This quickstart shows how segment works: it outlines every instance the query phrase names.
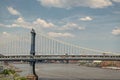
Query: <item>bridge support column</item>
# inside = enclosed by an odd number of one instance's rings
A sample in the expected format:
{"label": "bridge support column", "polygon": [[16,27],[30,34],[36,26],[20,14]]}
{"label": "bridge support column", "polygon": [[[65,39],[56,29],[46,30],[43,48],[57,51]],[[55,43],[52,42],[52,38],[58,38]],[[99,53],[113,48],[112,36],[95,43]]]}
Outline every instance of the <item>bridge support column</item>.
{"label": "bridge support column", "polygon": [[32,29],[31,34],[31,48],[30,55],[31,55],[30,59],[31,59],[29,63],[30,63],[30,74],[27,76],[28,80],[38,80],[38,77],[35,71],[35,62],[37,61],[34,60],[35,52],[35,37],[36,33],[35,33],[34,29]]}
{"label": "bridge support column", "polygon": [[[66,64],[70,63],[68,62],[70,61],[66,59],[66,60]],[[67,59],[68,55],[67,52],[65,55],[65,56]]]}
{"label": "bridge support column", "polygon": [[69,64],[69,60],[66,60],[66,64]]}

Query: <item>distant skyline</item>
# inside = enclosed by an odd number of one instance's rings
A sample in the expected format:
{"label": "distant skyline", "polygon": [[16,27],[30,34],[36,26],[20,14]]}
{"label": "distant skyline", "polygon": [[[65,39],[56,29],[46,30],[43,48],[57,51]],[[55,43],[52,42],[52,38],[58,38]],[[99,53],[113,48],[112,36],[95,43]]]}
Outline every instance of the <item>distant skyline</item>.
{"label": "distant skyline", "polygon": [[[33,28],[35,29],[37,33],[41,33],[41,32],[48,36],[71,43],[84,47],[101,50],[111,52],[115,52],[120,53],[120,0],[0,0],[0,40],[4,40],[3,36],[8,36],[6,35],[17,33],[15,32],[20,32],[22,33],[30,31],[32,27]],[[13,36],[9,36],[10,39]],[[1,46],[2,42],[0,42]]]}

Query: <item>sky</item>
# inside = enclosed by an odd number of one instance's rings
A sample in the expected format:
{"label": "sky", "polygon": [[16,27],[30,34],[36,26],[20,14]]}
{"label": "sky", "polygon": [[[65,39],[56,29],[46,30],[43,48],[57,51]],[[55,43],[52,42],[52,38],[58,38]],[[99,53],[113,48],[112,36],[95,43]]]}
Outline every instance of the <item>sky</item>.
{"label": "sky", "polygon": [[4,37],[9,35],[8,39],[9,38],[11,38],[17,33],[15,32],[25,33],[29,33],[32,28],[34,28],[37,34],[38,33],[42,33],[48,36],[67,42],[80,46],[93,49],[106,51],[107,52],[113,52],[120,53],[120,4],[120,0],[0,0],[0,37],[1,39],[0,43],[1,45],[5,38]]}

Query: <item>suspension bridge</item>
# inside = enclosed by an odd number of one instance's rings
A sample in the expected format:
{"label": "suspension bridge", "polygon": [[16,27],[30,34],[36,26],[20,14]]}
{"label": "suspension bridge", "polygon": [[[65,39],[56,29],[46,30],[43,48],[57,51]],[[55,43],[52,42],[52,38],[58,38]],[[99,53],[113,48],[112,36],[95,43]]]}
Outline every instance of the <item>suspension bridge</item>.
{"label": "suspension bridge", "polygon": [[[31,34],[22,34],[24,35],[12,34],[13,35],[8,34],[4,36],[1,37],[0,50],[0,61],[28,61],[30,62],[31,70],[31,74],[33,74],[37,77],[36,73],[35,72],[35,62],[41,60],[67,60],[65,61],[72,60],[107,60],[116,61],[120,61],[120,54],[118,53],[111,53],[113,52],[106,53],[103,51],[93,49],[85,48],[72,44],[62,41],[52,38],[43,34],[36,34],[34,29],[32,29]],[[31,49],[30,47],[31,45]],[[35,79],[37,80],[37,78]]]}
{"label": "suspension bridge", "polygon": [[[35,44],[34,45],[35,49],[34,50],[34,54],[33,58],[36,60],[118,60],[119,62],[120,58],[120,54],[118,53],[106,52],[98,50],[93,49],[85,48],[72,44],[62,41],[52,38],[41,33],[38,33],[36,36]],[[27,61],[31,58],[30,51],[31,42],[31,37],[30,33],[26,34],[22,33],[24,34],[12,34],[6,35],[3,37],[1,37],[5,39],[2,40],[1,38],[0,49],[0,55],[1,53],[0,60],[0,61],[4,60],[9,61],[21,61],[19,60]]]}

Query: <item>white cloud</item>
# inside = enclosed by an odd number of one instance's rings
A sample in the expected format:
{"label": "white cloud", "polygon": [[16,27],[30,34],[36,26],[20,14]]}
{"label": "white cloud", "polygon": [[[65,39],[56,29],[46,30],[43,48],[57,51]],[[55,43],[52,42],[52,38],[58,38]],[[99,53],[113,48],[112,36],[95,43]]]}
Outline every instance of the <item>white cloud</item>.
{"label": "white cloud", "polygon": [[63,8],[69,9],[73,7],[80,7],[80,6],[84,7],[97,8],[102,8],[107,7],[112,5],[112,2],[109,0],[38,0],[42,6],[48,7],[52,7]]}
{"label": "white cloud", "polygon": [[30,29],[34,26],[29,22],[27,22],[21,17],[20,17],[16,20],[15,21],[11,26],[12,27],[21,27]]}
{"label": "white cloud", "polygon": [[21,17],[20,17],[15,21],[19,23],[24,23],[26,21]]}
{"label": "white cloud", "polygon": [[25,21],[23,17],[20,17],[16,19],[12,24],[8,25],[2,24],[0,22],[0,27],[10,27],[8,28],[17,27],[21,27],[29,29],[33,28],[37,28],[35,29],[40,28],[52,28],[56,26],[53,24],[53,23],[45,21],[45,20],[39,18],[32,22],[29,22]]}
{"label": "white cloud", "polygon": [[113,29],[112,32],[113,35],[120,35],[120,28],[115,28],[117,29]]}
{"label": "white cloud", "polygon": [[79,30],[85,30],[85,27],[78,27]]}
{"label": "white cloud", "polygon": [[4,35],[9,35],[9,33],[5,32],[1,33]]}
{"label": "white cloud", "polygon": [[89,21],[93,20],[91,17],[87,16],[83,18],[80,18],[80,20],[85,21]]}
{"label": "white cloud", "polygon": [[4,27],[5,25],[0,23],[0,27]]}
{"label": "white cloud", "polygon": [[45,20],[38,18],[37,20],[33,22],[34,25],[46,28],[50,28],[55,26],[53,23],[45,21]]}
{"label": "white cloud", "polygon": [[6,27],[10,28],[15,27],[21,27],[31,29],[33,26],[34,25],[29,22],[27,22],[21,17],[19,17],[19,18],[15,20],[12,24],[9,25],[3,24],[0,23],[0,27]]}
{"label": "white cloud", "polygon": [[60,28],[58,29],[61,30],[71,30],[75,29],[84,30],[85,28],[86,27],[82,27],[77,24],[73,23],[68,23],[64,25]]}
{"label": "white cloud", "polygon": [[70,33],[58,33],[54,32],[50,32],[49,31],[48,36],[53,37],[74,37],[74,35]]}
{"label": "white cloud", "polygon": [[11,27],[11,25],[7,25],[0,23],[0,27]]}
{"label": "white cloud", "polygon": [[13,15],[17,15],[20,16],[20,13],[12,7],[7,7],[8,11]]}

